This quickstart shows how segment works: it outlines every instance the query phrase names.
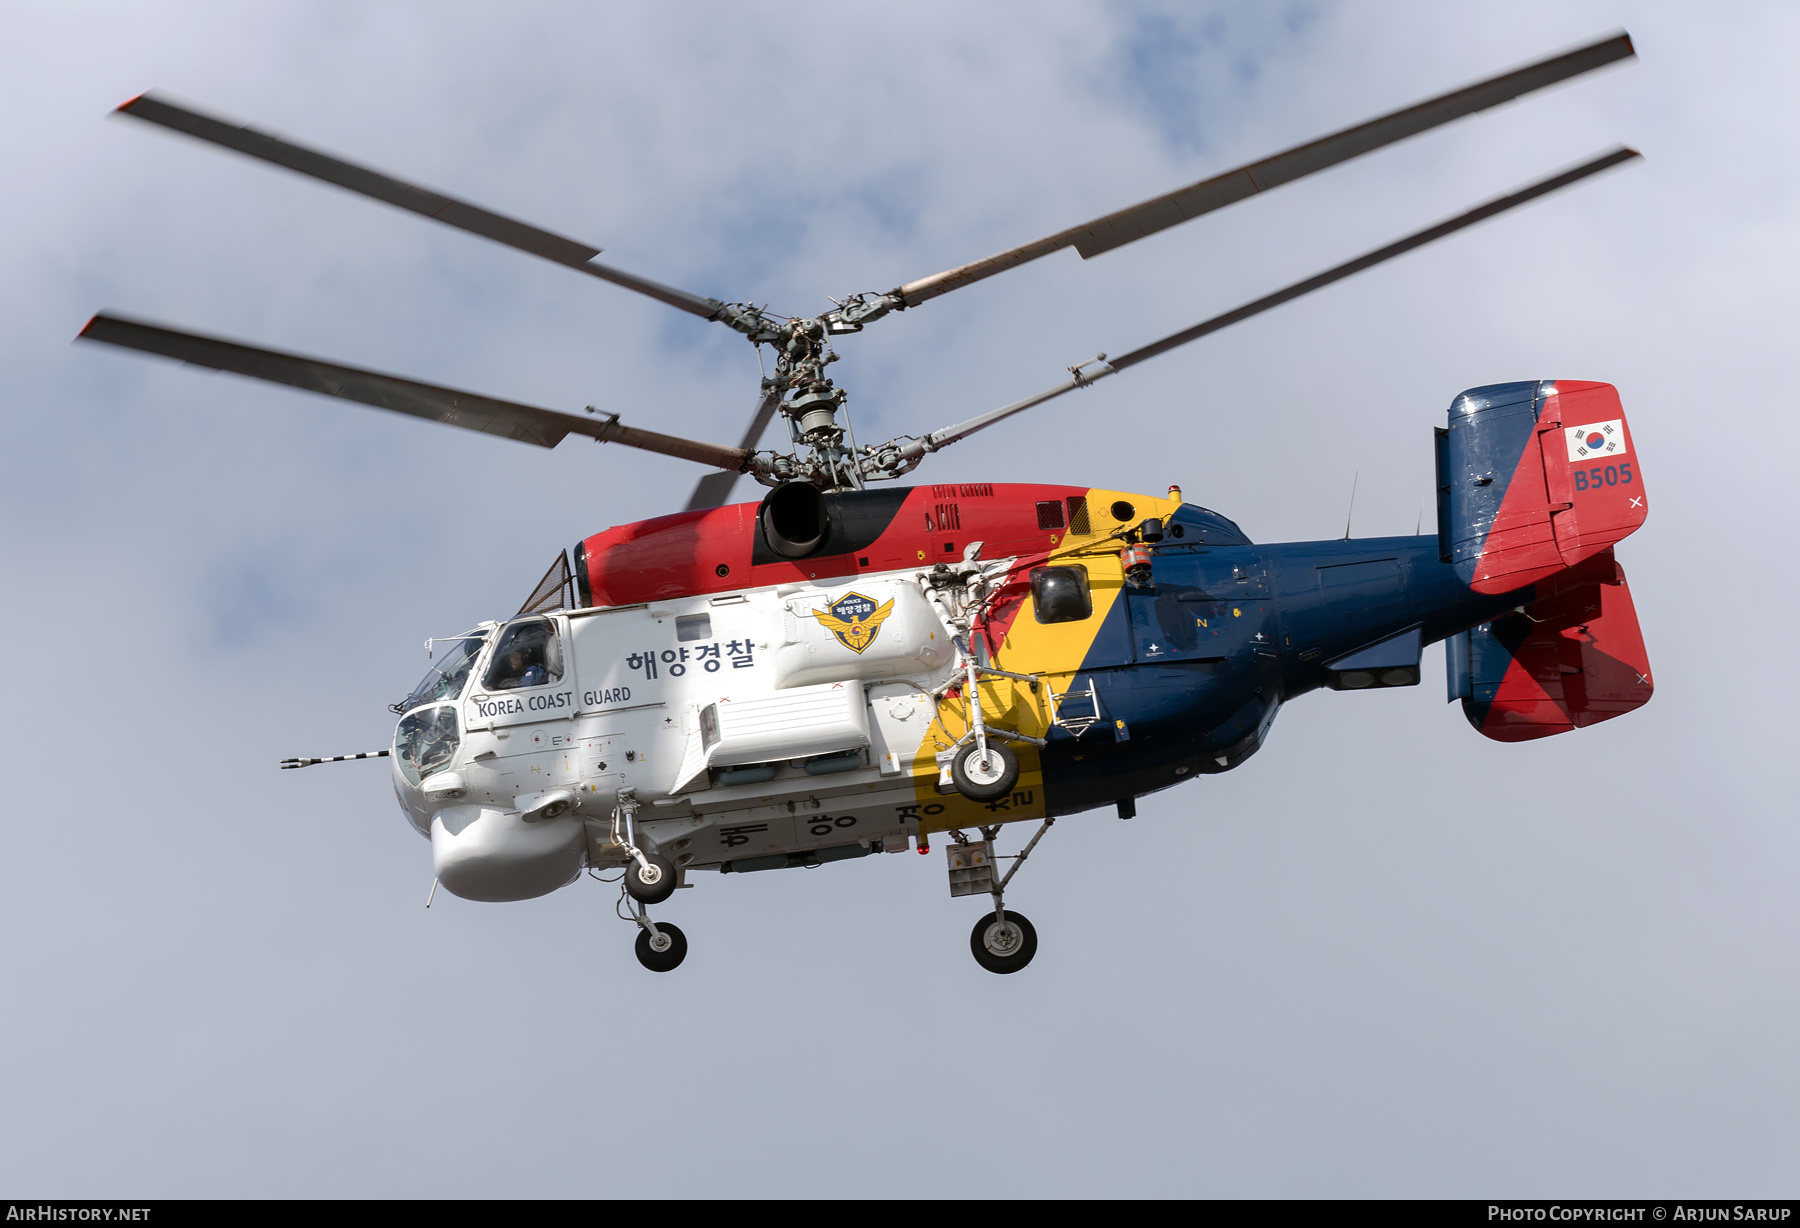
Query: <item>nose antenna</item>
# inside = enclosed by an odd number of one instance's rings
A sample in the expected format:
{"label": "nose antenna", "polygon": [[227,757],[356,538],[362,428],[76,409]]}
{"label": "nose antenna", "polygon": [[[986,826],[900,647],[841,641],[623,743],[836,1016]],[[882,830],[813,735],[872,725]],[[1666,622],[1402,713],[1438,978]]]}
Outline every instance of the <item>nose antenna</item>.
{"label": "nose antenna", "polygon": [[290,758],[282,760],[279,765],[281,769],[296,769],[326,763],[389,757],[391,752],[388,748],[377,751],[318,758]]}

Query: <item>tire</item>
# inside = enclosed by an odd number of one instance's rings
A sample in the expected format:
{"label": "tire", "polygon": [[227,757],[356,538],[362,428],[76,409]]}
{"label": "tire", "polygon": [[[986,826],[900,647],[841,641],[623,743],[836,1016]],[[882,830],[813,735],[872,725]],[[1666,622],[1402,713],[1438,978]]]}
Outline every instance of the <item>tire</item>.
{"label": "tire", "polygon": [[645,859],[652,874],[651,881],[646,882],[643,876],[645,867],[639,866],[635,860],[627,864],[624,882],[625,888],[632,898],[645,905],[654,905],[667,900],[678,886],[678,875],[675,867],[669,859],[657,853],[645,853]]}
{"label": "tire", "polygon": [[653,949],[652,938],[648,930],[640,928],[634,952],[640,964],[650,971],[661,973],[673,970],[683,962],[687,953],[688,945],[684,934],[677,926],[664,922],[657,922],[657,931],[667,939],[667,947],[661,951]]}
{"label": "tire", "polygon": [[1037,949],[1037,937],[1034,926],[1022,915],[1008,908],[1005,912],[1007,928],[1015,931],[1009,948],[1004,935],[994,932],[1000,929],[993,913],[984,914],[977,922],[971,934],[971,949],[976,962],[985,970],[998,974],[1009,974],[1020,970],[1030,963]]}
{"label": "tire", "polygon": [[971,800],[986,802],[1010,796],[1019,776],[1018,758],[1012,750],[996,740],[989,742],[987,749],[988,759],[984,764],[980,748],[972,743],[958,751],[951,764],[952,778],[958,792]]}

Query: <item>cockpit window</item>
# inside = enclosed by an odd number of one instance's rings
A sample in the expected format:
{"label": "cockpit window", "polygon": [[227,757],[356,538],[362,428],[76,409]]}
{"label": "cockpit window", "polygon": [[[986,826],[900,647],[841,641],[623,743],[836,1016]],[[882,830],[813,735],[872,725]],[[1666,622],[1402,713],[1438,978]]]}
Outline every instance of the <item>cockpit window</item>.
{"label": "cockpit window", "polygon": [[413,712],[401,719],[396,730],[394,752],[402,772],[412,784],[418,785],[422,779],[447,766],[454,757],[459,741],[456,707],[452,705],[442,705]]}
{"label": "cockpit window", "polygon": [[486,639],[477,632],[472,632],[460,639],[434,645],[439,660],[398,709],[403,712],[437,700],[458,698]]}
{"label": "cockpit window", "polygon": [[561,681],[563,671],[562,654],[555,624],[542,618],[511,623],[503,631],[482,684],[487,690],[505,690],[533,687]]}

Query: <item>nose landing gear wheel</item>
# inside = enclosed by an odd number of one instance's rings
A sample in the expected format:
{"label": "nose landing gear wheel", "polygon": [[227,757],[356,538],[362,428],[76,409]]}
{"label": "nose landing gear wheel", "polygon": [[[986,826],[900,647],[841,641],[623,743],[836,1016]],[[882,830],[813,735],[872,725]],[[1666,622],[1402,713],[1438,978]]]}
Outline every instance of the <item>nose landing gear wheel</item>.
{"label": "nose landing gear wheel", "polygon": [[645,905],[661,903],[669,898],[678,885],[676,869],[670,860],[657,853],[645,853],[646,866],[641,866],[634,860],[627,865],[624,881],[625,889],[632,898]]}
{"label": "nose landing gear wheel", "polygon": [[687,952],[687,940],[680,928],[665,922],[657,922],[656,927],[658,933],[654,938],[647,929],[641,929],[635,944],[635,953],[638,961],[647,969],[656,973],[672,971],[682,963]]}
{"label": "nose landing gear wheel", "polygon": [[1010,796],[1019,776],[1019,765],[1016,753],[997,741],[990,741],[984,755],[980,747],[972,743],[958,750],[951,764],[952,780],[958,792],[971,800],[990,801]]}
{"label": "nose landing gear wheel", "polygon": [[1000,922],[993,913],[986,914],[978,920],[971,934],[971,949],[976,962],[985,969],[996,974],[1008,974],[1018,971],[1030,963],[1037,949],[1037,937],[1034,926],[1022,915],[1007,908],[1004,922]]}

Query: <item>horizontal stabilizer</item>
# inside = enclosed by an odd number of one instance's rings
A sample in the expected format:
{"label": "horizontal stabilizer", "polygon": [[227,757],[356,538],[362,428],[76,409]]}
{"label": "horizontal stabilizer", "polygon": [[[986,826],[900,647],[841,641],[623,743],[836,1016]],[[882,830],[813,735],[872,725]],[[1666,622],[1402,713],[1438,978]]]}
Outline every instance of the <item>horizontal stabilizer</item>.
{"label": "horizontal stabilizer", "polygon": [[1525,741],[1587,727],[1645,705],[1651,697],[1654,683],[1626,579],[1609,548],[1579,566],[1537,586],[1535,600],[1523,609],[1451,637],[1447,642],[1449,698],[1460,698],[1466,718],[1484,736],[1503,742]]}
{"label": "horizontal stabilizer", "polygon": [[1327,686],[1336,690],[1350,690],[1418,685],[1422,650],[1422,629],[1416,626],[1399,634],[1326,663],[1323,670]]}
{"label": "horizontal stabilizer", "polygon": [[1477,592],[1495,594],[1518,589],[1594,557],[1642,525],[1648,512],[1642,472],[1616,389],[1611,384],[1570,381],[1531,381],[1470,389],[1457,397],[1449,410],[1449,429],[1439,432],[1438,471],[1441,552],[1463,581]]}

